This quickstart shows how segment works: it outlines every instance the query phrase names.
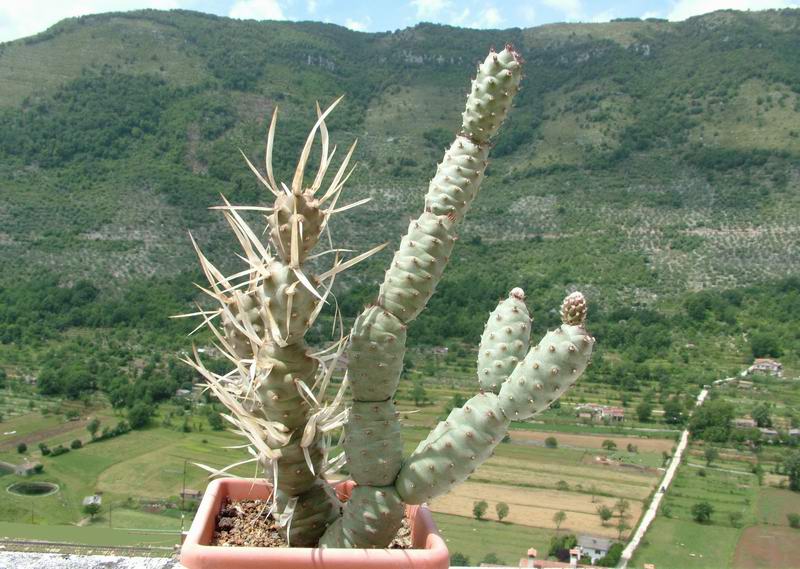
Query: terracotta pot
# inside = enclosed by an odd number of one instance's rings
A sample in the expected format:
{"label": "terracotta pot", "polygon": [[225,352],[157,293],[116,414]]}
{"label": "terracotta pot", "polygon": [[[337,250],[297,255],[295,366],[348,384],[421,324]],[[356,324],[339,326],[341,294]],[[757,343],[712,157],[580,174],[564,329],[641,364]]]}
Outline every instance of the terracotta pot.
{"label": "terracotta pot", "polygon": [[[181,550],[180,562],[187,569],[354,569],[362,568],[379,569],[445,569],[449,567],[449,553],[443,540],[439,535],[429,510],[424,506],[407,506],[407,515],[411,524],[413,549],[330,549],[306,548],[230,547],[210,546],[217,517],[224,499],[269,499],[273,488],[267,481],[228,478],[215,480],[209,484]],[[343,500],[348,498],[354,483],[346,482],[337,485],[337,492]]]}

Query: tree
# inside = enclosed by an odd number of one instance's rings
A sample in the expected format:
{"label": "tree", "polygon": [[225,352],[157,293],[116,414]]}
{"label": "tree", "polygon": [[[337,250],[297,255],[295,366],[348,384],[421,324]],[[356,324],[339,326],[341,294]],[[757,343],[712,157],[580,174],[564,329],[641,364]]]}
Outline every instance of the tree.
{"label": "tree", "polygon": [[640,422],[648,422],[651,420],[653,408],[652,404],[648,401],[645,400],[637,405],[636,409],[637,417]]}
{"label": "tree", "polygon": [[787,513],[787,520],[791,528],[800,529],[800,514],[796,513]]}
{"label": "tree", "polygon": [[577,540],[575,534],[566,534],[561,536],[556,535],[551,537],[548,555],[555,557],[560,561],[568,561],[570,556],[568,551],[577,545]]}
{"label": "tree", "polygon": [[27,450],[27,444],[23,442],[20,442],[17,446],[17,452],[20,454],[24,454]]}
{"label": "tree", "polygon": [[508,516],[509,511],[509,507],[507,503],[503,502],[498,502],[495,507],[498,518],[501,521]]}
{"label": "tree", "polygon": [[419,406],[427,402],[428,398],[427,393],[423,384],[421,380],[414,381],[414,384],[411,393],[411,397],[416,405]]}
{"label": "tree", "polygon": [[726,442],[730,436],[731,424],[734,417],[734,408],[732,404],[722,400],[713,400],[708,402],[696,409],[690,421],[689,428],[693,437],[705,440],[707,442]]}
{"label": "tree", "polygon": [[754,407],[751,414],[756,423],[759,428],[765,428],[772,427],[771,410],[771,406],[766,402],[762,402]]}
{"label": "tree", "polygon": [[704,450],[704,456],[706,461],[706,465],[711,467],[712,462],[719,457],[719,452],[717,448],[709,445],[707,445]]}
{"label": "tree", "polygon": [[74,450],[82,448],[83,444],[81,440],[80,439],[76,439],[71,442],[70,447],[70,448]]}
{"label": "tree", "polygon": [[220,413],[214,411],[208,415],[208,420],[209,426],[215,431],[223,431],[224,427],[223,419]]}
{"label": "tree", "polygon": [[547,448],[557,448],[558,444],[558,442],[556,438],[552,436],[550,436],[545,439],[544,443]]}
{"label": "tree", "polygon": [[616,449],[617,448],[617,444],[612,440],[607,439],[602,442],[602,447],[608,451],[612,451]]}
{"label": "tree", "polygon": [[617,525],[618,535],[618,539],[621,540],[625,532],[631,527],[628,522],[626,516],[620,516]]}
{"label": "tree", "polygon": [[472,565],[469,558],[463,554],[459,552],[455,552],[450,555],[450,565],[453,567],[467,567]]}
{"label": "tree", "polygon": [[568,491],[569,489],[569,485],[566,481],[562,480],[559,480],[556,484],[556,486],[557,490],[562,491]]}
{"label": "tree", "polygon": [[482,520],[485,514],[488,509],[488,504],[485,500],[481,500],[474,503],[473,508],[473,516],[478,520]]}
{"label": "tree", "polygon": [[152,405],[142,402],[138,402],[133,407],[128,410],[128,420],[132,429],[139,429],[147,426],[149,423],[153,413]]}
{"label": "tree", "polygon": [[603,526],[606,526],[608,521],[612,518],[613,512],[608,506],[604,505],[597,506],[597,512],[601,520]]}
{"label": "tree", "polygon": [[789,489],[795,491],[800,491],[800,451],[796,451],[784,458],[783,467],[784,472],[789,478]]}
{"label": "tree", "polygon": [[83,512],[88,515],[89,515],[91,520],[100,512],[101,508],[100,504],[92,502],[83,506]]}
{"label": "tree", "polygon": [[629,509],[630,505],[628,501],[621,497],[615,504],[615,508],[619,513],[620,517],[623,517]]}
{"label": "tree", "polygon": [[699,523],[705,523],[709,522],[714,511],[713,507],[708,501],[703,501],[694,504],[691,509],[692,518]]}
{"label": "tree", "polygon": [[683,406],[677,398],[670,398],[663,404],[664,412],[664,419],[667,424],[679,424],[683,422]]}
{"label": "tree", "polygon": [[782,354],[778,339],[773,333],[761,332],[756,332],[751,335],[750,339],[752,354],[754,358],[769,357],[780,357]]}
{"label": "tree", "polygon": [[87,423],[86,428],[90,435],[93,441],[96,437],[96,435],[100,428],[101,424],[100,420],[97,417],[93,418]]}
{"label": "tree", "polygon": [[558,510],[553,516],[553,522],[555,523],[557,532],[560,530],[560,527],[567,518],[567,514],[562,510]]}

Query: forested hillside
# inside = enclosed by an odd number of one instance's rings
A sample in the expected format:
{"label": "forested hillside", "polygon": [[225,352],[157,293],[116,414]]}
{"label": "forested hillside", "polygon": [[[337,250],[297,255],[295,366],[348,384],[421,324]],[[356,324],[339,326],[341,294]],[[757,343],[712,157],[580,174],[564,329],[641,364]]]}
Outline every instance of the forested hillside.
{"label": "forested hillside", "polygon": [[444,147],[456,133],[471,72],[490,46],[512,42],[526,59],[526,76],[512,116],[496,142],[487,181],[470,214],[441,288],[412,332],[417,344],[476,343],[488,311],[512,286],[524,286],[538,327],[554,323],[553,309],[567,290],[581,289],[591,298],[593,328],[601,348],[588,379],[636,387],[637,379],[700,383],[734,372],[755,355],[781,356],[792,374],[800,360],[800,238],[800,9],[751,13],[723,11],[677,23],[638,19],[599,24],[558,24],[529,29],[480,31],[425,24],[392,33],[363,34],[329,24],[237,21],[197,13],[146,11],[65,20],[40,35],[0,45],[0,366],[16,377],[48,370],[42,389],[76,395],[99,386],[113,394],[118,405],[164,397],[188,379],[173,357],[188,346],[187,327],[165,316],[190,309],[199,277],[187,233],[191,231],[212,258],[233,269],[232,244],[217,212],[206,210],[224,195],[234,203],[256,203],[269,199],[242,161],[240,147],[262,169],[266,124],[276,104],[280,109],[275,151],[279,177],[286,179],[315,116],[314,101],[324,105],[343,93],[345,98],[328,123],[333,142],[342,150],[358,137],[357,168],[344,199],[373,198],[369,204],[341,216],[332,231],[338,246],[364,250],[388,239],[391,247],[343,280],[337,293],[345,316],[351,317],[376,294],[376,283],[411,214],[422,207],[422,197]]}

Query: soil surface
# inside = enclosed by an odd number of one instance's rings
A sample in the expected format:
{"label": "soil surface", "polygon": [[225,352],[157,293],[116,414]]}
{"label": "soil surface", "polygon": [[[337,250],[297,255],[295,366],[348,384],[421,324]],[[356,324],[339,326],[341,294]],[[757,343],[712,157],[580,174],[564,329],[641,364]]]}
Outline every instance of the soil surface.
{"label": "soil surface", "polygon": [[[229,501],[225,503],[217,517],[216,525],[211,545],[227,547],[236,546],[267,547],[287,547],[286,543],[279,531],[280,527],[277,521],[269,514],[269,503],[263,500],[242,500],[240,501]],[[389,546],[390,549],[411,549],[411,531],[408,519],[404,518],[397,535]]]}

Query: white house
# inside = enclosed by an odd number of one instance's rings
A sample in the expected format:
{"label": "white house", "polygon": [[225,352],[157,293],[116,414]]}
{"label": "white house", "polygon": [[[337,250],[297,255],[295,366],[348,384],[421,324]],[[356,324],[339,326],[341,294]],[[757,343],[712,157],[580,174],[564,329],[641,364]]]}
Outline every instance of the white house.
{"label": "white house", "polygon": [[579,535],[577,538],[578,547],[582,550],[582,555],[587,556],[591,559],[591,563],[595,564],[597,560],[605,556],[608,552],[613,543],[611,539],[589,535]]}

